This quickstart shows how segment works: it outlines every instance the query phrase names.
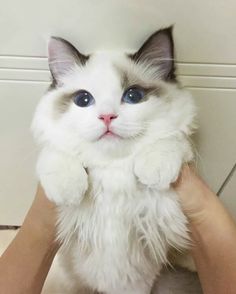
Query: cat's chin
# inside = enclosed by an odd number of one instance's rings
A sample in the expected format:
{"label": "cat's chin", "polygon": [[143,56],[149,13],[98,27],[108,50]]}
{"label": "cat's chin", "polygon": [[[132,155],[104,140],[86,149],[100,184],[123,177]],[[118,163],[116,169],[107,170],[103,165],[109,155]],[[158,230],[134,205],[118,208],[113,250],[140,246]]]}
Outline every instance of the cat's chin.
{"label": "cat's chin", "polygon": [[95,144],[94,142],[94,147],[95,147],[97,151],[99,151],[105,155],[110,156],[122,157],[125,156],[129,155],[129,154],[131,150],[131,145],[130,141],[117,135],[111,133],[103,135],[99,140],[97,140]]}

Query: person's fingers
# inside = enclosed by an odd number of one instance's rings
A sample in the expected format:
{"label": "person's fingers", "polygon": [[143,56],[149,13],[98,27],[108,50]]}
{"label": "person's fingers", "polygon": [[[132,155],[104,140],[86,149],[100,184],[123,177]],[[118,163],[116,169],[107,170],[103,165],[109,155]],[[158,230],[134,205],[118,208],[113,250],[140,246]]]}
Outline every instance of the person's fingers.
{"label": "person's fingers", "polygon": [[193,163],[185,163],[182,167],[180,174],[177,180],[172,185],[174,189],[178,190],[182,188],[191,178],[193,175],[196,176],[196,169]]}

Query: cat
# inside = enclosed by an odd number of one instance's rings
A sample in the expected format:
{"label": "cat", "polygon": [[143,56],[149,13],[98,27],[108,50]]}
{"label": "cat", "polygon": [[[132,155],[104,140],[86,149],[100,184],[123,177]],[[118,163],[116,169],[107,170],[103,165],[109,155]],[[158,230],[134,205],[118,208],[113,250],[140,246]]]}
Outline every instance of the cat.
{"label": "cat", "polygon": [[92,293],[96,291],[108,294],[150,294],[154,281],[159,274],[163,266],[168,264],[168,254],[171,249],[184,250],[188,248],[190,241],[187,226],[188,222],[181,209],[177,195],[170,185],[178,178],[182,164],[193,160],[193,154],[189,138],[195,127],[196,107],[191,95],[179,85],[175,75],[174,50],[172,26],[153,33],[135,53],[126,52],[106,51],[85,55],[80,52],[70,43],[58,37],[52,37],[49,42],[48,52],[49,66],[53,80],[50,88],[42,98],[37,107],[32,124],[33,135],[42,148],[37,163],[37,174],[49,199],[58,205],[58,238],[63,244],[59,254],[66,274],[65,283],[69,293]]}

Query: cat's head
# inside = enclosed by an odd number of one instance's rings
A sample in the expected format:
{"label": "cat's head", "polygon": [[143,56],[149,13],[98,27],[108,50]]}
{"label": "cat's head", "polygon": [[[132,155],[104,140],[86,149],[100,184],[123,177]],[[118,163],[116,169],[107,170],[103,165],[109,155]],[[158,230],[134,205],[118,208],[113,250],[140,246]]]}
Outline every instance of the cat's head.
{"label": "cat's head", "polygon": [[181,89],[176,81],[174,59],[174,47],[172,35],[172,27],[160,30],[150,36],[136,53],[118,52],[99,52],[89,55],[83,55],[72,45],[63,39],[52,37],[49,43],[49,66],[53,80],[51,87],[41,101],[37,109],[33,123],[34,136],[41,142],[69,152],[80,152],[91,148],[100,152],[122,154],[128,152],[143,141],[161,138],[179,132],[189,134],[195,110],[191,98],[185,91]]}

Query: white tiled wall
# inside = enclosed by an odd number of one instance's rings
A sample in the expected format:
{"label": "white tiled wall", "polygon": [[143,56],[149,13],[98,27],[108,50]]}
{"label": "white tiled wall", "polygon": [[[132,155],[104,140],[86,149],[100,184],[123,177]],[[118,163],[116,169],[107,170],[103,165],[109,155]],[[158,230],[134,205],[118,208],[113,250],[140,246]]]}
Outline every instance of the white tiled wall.
{"label": "white tiled wall", "polygon": [[[34,196],[36,181],[34,174],[34,168],[37,150],[32,140],[29,130],[31,119],[36,103],[49,84],[49,75],[46,57],[46,40],[49,35],[58,35],[71,41],[83,51],[87,53],[99,48],[137,48],[146,37],[155,30],[171,24],[175,24],[174,30],[176,45],[179,79],[193,94],[199,107],[199,131],[195,137],[198,152],[197,163],[202,174],[214,191],[218,191],[236,161],[236,44],[236,4],[235,0],[222,1],[218,0],[180,0],[176,1],[166,0],[127,0],[113,1],[105,0],[95,1],[69,0],[71,1],[53,0],[49,1],[43,0],[37,2],[29,0],[14,1],[10,0],[1,5],[0,16],[0,162],[0,224],[20,224]],[[222,198],[226,204],[236,216],[236,199],[235,174],[222,191]]]}

